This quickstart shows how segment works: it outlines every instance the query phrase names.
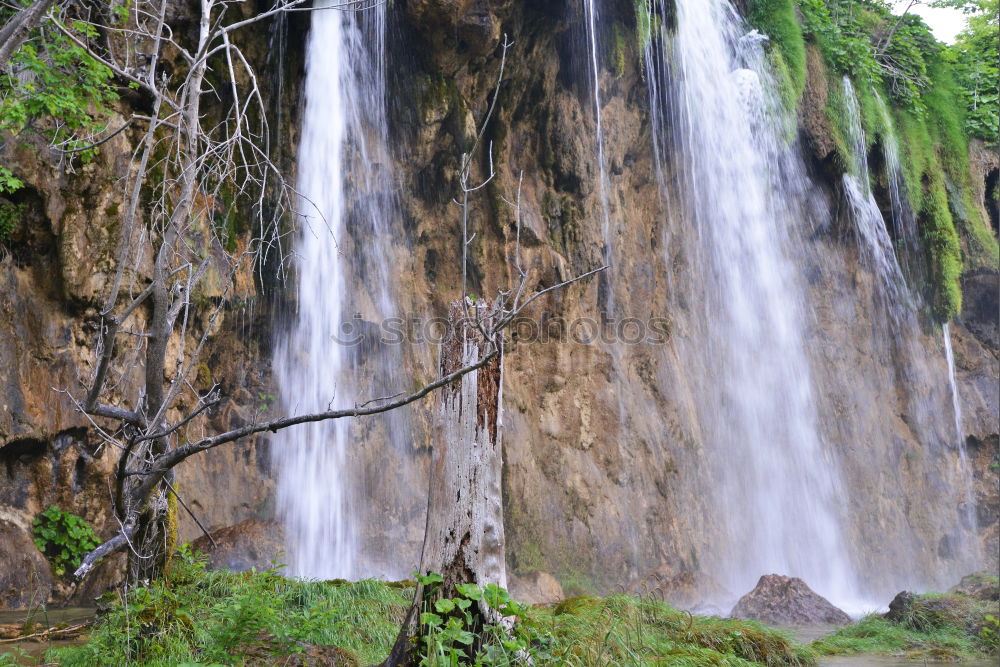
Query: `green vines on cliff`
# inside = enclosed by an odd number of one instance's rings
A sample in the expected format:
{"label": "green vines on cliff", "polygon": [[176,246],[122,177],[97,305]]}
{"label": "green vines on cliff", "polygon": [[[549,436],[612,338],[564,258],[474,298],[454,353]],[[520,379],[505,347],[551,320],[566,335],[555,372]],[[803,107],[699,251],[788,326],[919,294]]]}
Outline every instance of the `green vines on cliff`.
{"label": "green vines on cliff", "polygon": [[[5,242],[10,238],[16,228],[25,208],[24,204],[16,204],[0,200],[0,242]],[[24,183],[19,179],[7,168],[0,165],[0,195],[13,194],[22,188]]]}
{"label": "green vines on cliff", "polygon": [[[0,151],[9,142],[23,142],[30,135],[39,136],[71,158],[76,158],[85,163],[93,158],[97,150],[89,137],[102,131],[105,125],[98,119],[107,115],[107,106],[118,98],[110,70],[96,61],[66,35],[50,26],[36,29],[0,72]],[[25,210],[25,205],[0,200],[0,242],[8,241],[16,229]],[[13,194],[25,185],[8,167],[0,162],[0,195]],[[96,36],[96,30],[89,24],[74,21],[68,29],[84,42]],[[0,7],[0,26],[12,17],[13,10]]]}
{"label": "green vines on cliff", "polygon": [[880,79],[880,68],[874,57],[872,45],[866,31],[872,24],[871,9],[863,2],[854,3],[843,0],[797,0],[802,19],[802,31],[818,46],[828,65],[835,72],[849,75],[860,84],[869,85]]}
{"label": "green vines on cliff", "polygon": [[634,0],[634,7],[637,29],[637,34],[639,46],[644,49],[651,41],[653,37],[655,25],[658,20],[658,15],[654,14],[649,0]]}
{"label": "green vines on cliff", "polygon": [[1000,250],[974,194],[968,151],[970,136],[997,145],[997,0],[943,0],[972,12],[969,27],[951,48],[938,42],[919,16],[909,14],[899,17],[890,13],[891,5],[881,0],[752,0],[748,9],[748,21],[769,36],[776,55],[771,58],[781,86],[793,85],[782,99],[798,101],[805,82],[805,39],[817,45],[830,76],[827,112],[841,168],[846,169],[852,160],[845,126],[845,108],[839,78],[845,74],[854,80],[868,146],[888,140],[893,128],[887,126],[874,92],[890,103],[902,156],[907,196],[919,222],[931,281],[925,288],[934,318],[944,322],[961,311],[960,277],[964,269],[1000,267]]}

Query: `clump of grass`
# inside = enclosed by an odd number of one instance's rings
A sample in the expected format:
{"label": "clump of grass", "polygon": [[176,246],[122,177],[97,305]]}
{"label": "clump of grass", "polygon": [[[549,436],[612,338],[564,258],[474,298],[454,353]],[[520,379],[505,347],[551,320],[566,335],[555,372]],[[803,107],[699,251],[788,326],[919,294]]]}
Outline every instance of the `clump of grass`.
{"label": "clump of grass", "polygon": [[67,666],[105,664],[175,665],[190,662],[234,664],[255,660],[267,664],[285,656],[303,653],[316,646],[337,647],[344,655],[365,665],[384,659],[394,639],[413,593],[412,588],[397,588],[378,581],[367,580],[351,583],[300,581],[281,576],[278,569],[253,573],[206,572],[204,560],[184,549],[173,559],[171,570],[164,580],[111,601],[111,608],[97,622],[86,645],[51,651],[49,659]]}
{"label": "clump of grass", "polygon": [[806,666],[815,664],[815,655],[811,650],[795,645],[786,635],[753,622],[693,616],[654,599],[618,595],[603,599],[583,596],[567,600],[551,609],[533,609],[529,619],[540,633],[551,638],[545,664],[567,664],[590,665],[621,664],[648,666],[668,664],[697,666],[720,665],[739,667],[754,665]]}

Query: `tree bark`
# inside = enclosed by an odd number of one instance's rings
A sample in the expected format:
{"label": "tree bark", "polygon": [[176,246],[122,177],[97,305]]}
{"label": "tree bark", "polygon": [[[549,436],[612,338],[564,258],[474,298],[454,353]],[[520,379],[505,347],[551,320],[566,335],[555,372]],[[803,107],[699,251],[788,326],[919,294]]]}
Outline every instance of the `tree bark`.
{"label": "tree bark", "polygon": [[[437,572],[445,579],[432,598],[418,585],[410,611],[386,665],[410,665],[408,653],[421,609],[441,597],[457,597],[456,585],[466,583],[506,585],[505,542],[501,488],[502,470],[502,411],[503,349],[486,365],[439,391],[437,411],[440,422],[440,437],[433,447],[430,473],[426,529],[419,569],[420,573]],[[501,313],[495,305],[454,302],[449,312],[448,328],[441,346],[440,371],[447,374],[476,361],[487,353],[491,343],[485,340],[481,330],[490,331]],[[489,609],[479,609],[479,615],[486,622],[496,622]]]}
{"label": "tree bark", "polygon": [[0,69],[4,68],[8,61],[28,37],[33,29],[38,26],[55,0],[37,0],[33,4],[19,11],[9,22],[0,29]]}

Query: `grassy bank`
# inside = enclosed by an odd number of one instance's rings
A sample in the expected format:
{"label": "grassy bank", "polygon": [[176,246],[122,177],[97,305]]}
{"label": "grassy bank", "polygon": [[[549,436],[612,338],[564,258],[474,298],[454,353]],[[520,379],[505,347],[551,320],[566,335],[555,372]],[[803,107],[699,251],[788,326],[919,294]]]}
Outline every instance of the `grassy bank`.
{"label": "grassy bank", "polygon": [[[201,559],[185,553],[175,559],[167,580],[115,602],[97,621],[86,645],[49,651],[48,659],[63,665],[128,664],[158,665],[263,664],[375,664],[386,656],[414,591],[409,585],[375,581],[345,582],[299,582],[282,577],[278,570],[259,573],[207,572]],[[565,665],[635,665],[804,666],[816,664],[812,650],[793,644],[785,635],[756,623],[690,616],[656,600],[616,595],[605,599],[580,596],[550,608],[525,607],[515,635],[526,640],[536,664]],[[514,664],[517,652],[495,644],[482,664]],[[439,657],[428,657],[427,664],[450,665]]]}
{"label": "grassy bank", "polygon": [[[201,558],[186,551],[175,557],[166,580],[121,599],[112,594],[85,644],[50,650],[46,660],[63,665],[373,665],[386,657],[414,592],[411,582],[302,582],[281,577],[280,569],[255,573],[209,572]],[[997,654],[997,604],[958,595],[917,595],[906,614],[894,622],[875,615],[802,647],[785,634],[754,622],[694,616],[654,599],[617,595],[606,598],[576,596],[553,606],[531,607],[512,604],[518,618],[513,634],[483,632],[482,637],[494,637],[478,649],[479,665],[520,665],[527,649],[536,665],[672,665],[698,667],[811,666],[823,655],[877,653],[935,660],[956,660]],[[461,629],[448,631],[455,607],[449,602],[443,610],[434,652],[425,656],[425,665],[452,665],[447,655],[452,649],[469,650],[472,638]]]}
{"label": "grassy bank", "polygon": [[812,643],[811,647],[818,655],[847,655],[870,653],[900,656],[916,660],[954,662],[1000,655],[998,632],[1000,628],[998,603],[978,600],[962,595],[932,593],[914,596],[912,606],[891,620],[880,614],[873,614],[850,626],[841,629]]}

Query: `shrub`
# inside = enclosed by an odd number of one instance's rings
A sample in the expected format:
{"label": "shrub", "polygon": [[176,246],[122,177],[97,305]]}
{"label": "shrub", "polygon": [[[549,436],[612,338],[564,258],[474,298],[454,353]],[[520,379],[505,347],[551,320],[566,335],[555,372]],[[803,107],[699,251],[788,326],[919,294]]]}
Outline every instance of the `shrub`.
{"label": "shrub", "polygon": [[34,542],[38,549],[44,553],[49,560],[56,576],[64,576],[67,572],[77,568],[85,555],[99,545],[91,526],[79,516],[62,510],[56,505],[52,505],[33,520]]}

